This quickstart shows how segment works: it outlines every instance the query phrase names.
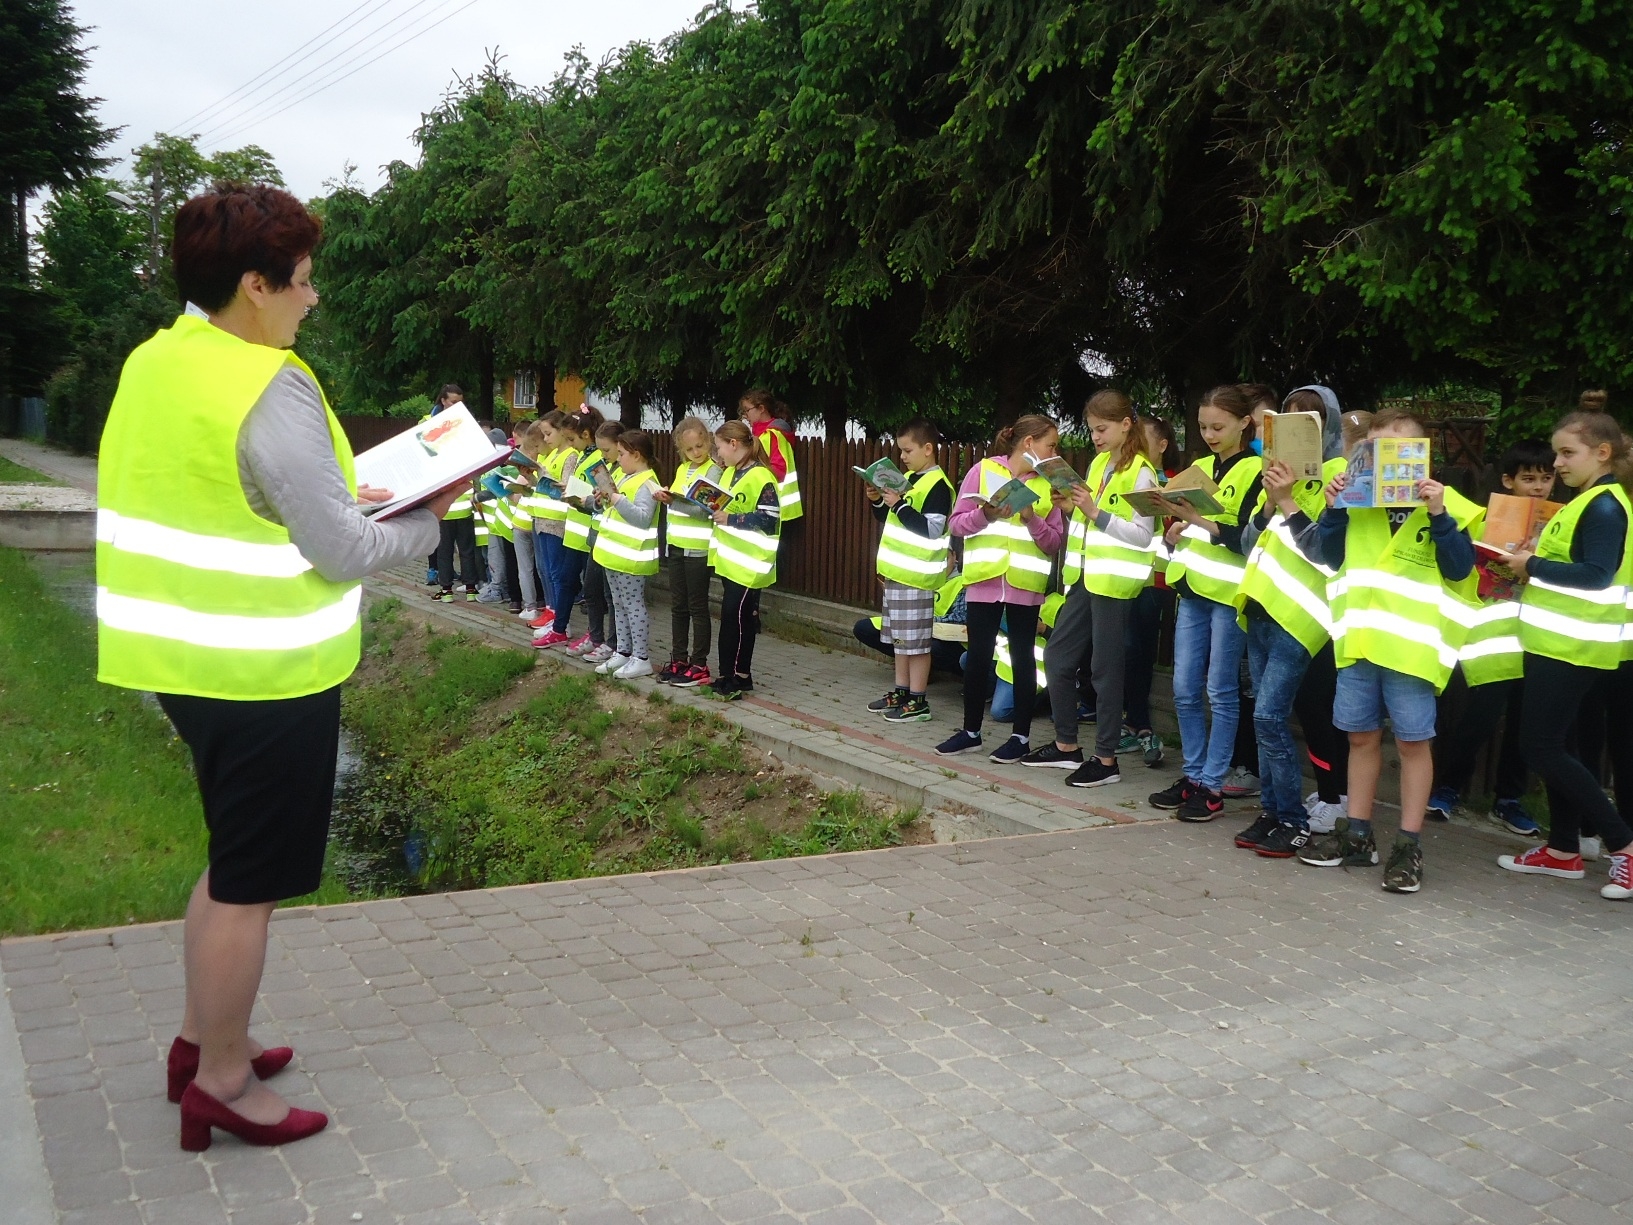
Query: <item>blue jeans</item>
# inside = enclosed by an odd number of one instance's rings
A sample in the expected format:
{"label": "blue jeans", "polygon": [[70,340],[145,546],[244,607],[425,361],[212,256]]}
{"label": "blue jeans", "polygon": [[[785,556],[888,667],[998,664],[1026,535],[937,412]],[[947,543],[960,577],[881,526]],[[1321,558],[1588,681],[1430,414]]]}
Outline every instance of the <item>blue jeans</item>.
{"label": "blue jeans", "polygon": [[589,554],[566,547],[562,538],[547,533],[537,534],[536,539],[544,542],[551,592],[556,597],[555,618],[552,627],[555,632],[566,633],[571,611],[578,596],[585,562]]}
{"label": "blue jeans", "polygon": [[1364,733],[1382,730],[1383,720],[1387,714],[1396,740],[1408,742],[1431,740],[1435,737],[1437,706],[1435,689],[1428,681],[1381,666],[1369,660],[1358,660],[1339,669],[1334,702],[1334,726],[1346,732]]}
{"label": "blue jeans", "polygon": [[1237,622],[1233,607],[1192,595],[1180,596],[1175,633],[1173,683],[1174,705],[1180,729],[1184,774],[1190,781],[1210,791],[1218,793],[1231,762],[1240,711],[1239,672],[1246,637]]}
{"label": "blue jeans", "polygon": [[1247,645],[1250,672],[1255,693],[1254,727],[1257,737],[1262,806],[1282,824],[1306,829],[1309,817],[1302,800],[1302,771],[1298,752],[1290,727],[1293,703],[1311,658],[1301,643],[1272,618],[1261,614],[1248,616]]}

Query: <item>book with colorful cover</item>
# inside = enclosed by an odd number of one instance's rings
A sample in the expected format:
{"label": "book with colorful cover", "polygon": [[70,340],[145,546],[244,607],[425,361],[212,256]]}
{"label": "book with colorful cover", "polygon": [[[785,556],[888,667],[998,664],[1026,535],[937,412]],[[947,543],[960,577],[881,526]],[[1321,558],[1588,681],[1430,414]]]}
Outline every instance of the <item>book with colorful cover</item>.
{"label": "book with colorful cover", "polygon": [[359,505],[360,511],[373,518],[386,520],[431,501],[443,490],[481,475],[508,462],[512,448],[494,445],[463,404],[455,405],[354,457],[357,483],[391,491],[395,495],[390,502]]}
{"label": "book with colorful cover", "polygon": [[710,518],[729,504],[733,496],[731,492],[700,476],[689,485],[685,495],[675,495],[671,505],[682,505],[688,512]]}
{"label": "book with colorful cover", "polygon": [[970,495],[978,504],[992,508],[1005,517],[1016,514],[1025,509],[1034,505],[1038,500],[1038,495],[1033,491],[1019,478],[1012,477],[994,491],[990,497],[984,499],[978,495]]}
{"label": "book with colorful cover", "polygon": [[1027,452],[1023,458],[1039,476],[1044,478],[1056,493],[1068,493],[1077,488],[1087,488],[1086,481],[1063,457],[1055,456],[1041,460]]}
{"label": "book with colorful cover", "polygon": [[899,470],[889,457],[883,457],[864,467],[853,467],[853,471],[867,483],[882,492],[900,494],[906,494],[910,484],[908,477]]}
{"label": "book with colorful cover", "polygon": [[1224,514],[1226,509],[1217,501],[1218,485],[1207,473],[1193,464],[1172,477],[1158,489],[1139,489],[1123,493],[1121,498],[1142,515],[1160,519],[1170,513],[1164,503],[1188,505],[1204,516]]}
{"label": "book with colorful cover", "polygon": [[1346,484],[1333,505],[1348,509],[1389,508],[1422,504],[1417,492],[1417,483],[1430,478],[1430,440],[1425,437],[1414,438],[1380,437],[1362,441],[1350,452],[1346,473]]}

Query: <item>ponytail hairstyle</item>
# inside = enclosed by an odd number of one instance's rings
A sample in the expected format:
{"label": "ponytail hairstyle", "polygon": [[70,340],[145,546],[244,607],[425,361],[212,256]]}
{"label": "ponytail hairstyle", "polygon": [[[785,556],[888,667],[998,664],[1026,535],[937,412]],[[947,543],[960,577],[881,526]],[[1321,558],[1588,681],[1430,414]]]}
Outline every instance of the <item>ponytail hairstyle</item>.
{"label": "ponytail hairstyle", "polygon": [[643,430],[633,429],[621,432],[616,439],[617,445],[637,454],[649,467],[654,466],[654,445],[651,436]]}
{"label": "ponytail hairstyle", "polygon": [[[1554,433],[1567,432],[1573,433],[1589,447],[1610,444],[1612,472],[1625,491],[1633,492],[1633,442],[1609,413],[1601,410],[1580,410],[1569,414],[1556,425]],[[1584,393],[1584,399],[1594,393]]]}
{"label": "ponytail hairstyle", "polygon": [[1123,392],[1113,389],[1105,389],[1096,393],[1086,402],[1083,421],[1095,420],[1113,422],[1126,419],[1130,421],[1130,428],[1113,460],[1115,471],[1121,472],[1132,466],[1144,451],[1144,436],[1139,414],[1131,399]]}
{"label": "ponytail hairstyle", "polygon": [[999,430],[994,440],[993,449],[1006,457],[1012,454],[1017,444],[1025,439],[1042,437],[1052,430],[1058,432],[1058,425],[1048,416],[1041,414],[1026,414],[1019,417],[1014,423]]}
{"label": "ponytail hairstyle", "polygon": [[769,457],[765,449],[748,424],[739,419],[732,419],[725,422],[713,432],[716,439],[737,443],[750,448],[750,463],[755,462],[770,466]]}
{"label": "ponytail hairstyle", "polygon": [[1579,411],[1584,413],[1593,412],[1603,413],[1608,411],[1608,393],[1602,389],[1588,389],[1579,394]]}
{"label": "ponytail hairstyle", "polygon": [[[584,402],[573,412],[563,412],[563,422],[560,428],[581,442],[594,440],[596,433],[605,421],[602,414],[595,408]],[[589,448],[580,446],[581,451]]]}
{"label": "ponytail hairstyle", "polygon": [[1145,435],[1145,429],[1154,429],[1166,445],[1164,449],[1155,453],[1147,449],[1145,453],[1155,469],[1160,473],[1165,472],[1164,459],[1171,463],[1178,458],[1178,448],[1177,439],[1172,425],[1164,418],[1150,413],[1140,419],[1142,446],[1148,441]]}
{"label": "ponytail hairstyle", "polygon": [[1252,415],[1254,404],[1239,385],[1220,385],[1207,392],[1199,402],[1199,408],[1213,407],[1243,421],[1244,425],[1240,440],[1241,446],[1245,449],[1255,436],[1255,425]]}

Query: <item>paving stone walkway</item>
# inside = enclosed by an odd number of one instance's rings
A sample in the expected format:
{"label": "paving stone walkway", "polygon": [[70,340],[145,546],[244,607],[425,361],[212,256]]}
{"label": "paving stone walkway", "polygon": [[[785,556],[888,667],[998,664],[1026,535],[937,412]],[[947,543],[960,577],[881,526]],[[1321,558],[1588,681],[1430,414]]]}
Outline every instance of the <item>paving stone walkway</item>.
{"label": "paving stone walkway", "polygon": [[206,1155],[182,1154],[161,1065],[181,1008],[180,924],[4,942],[0,956],[52,1189],[64,1225],[625,1222],[1112,1222],[1607,1225],[1633,1214],[1633,1081],[1623,1056],[1632,981],[1625,956],[1633,910],[1598,899],[1597,883],[1514,878],[1492,865],[1499,841],[1454,825],[1428,833],[1426,891],[1412,898],[1382,894],[1377,871],[1316,870],[1231,849],[1231,826],[1166,822],[278,913],[257,1035],[296,1046],[298,1062],[276,1082],[295,1103],[333,1112],[328,1133],[281,1150],[253,1150],[223,1136]]}

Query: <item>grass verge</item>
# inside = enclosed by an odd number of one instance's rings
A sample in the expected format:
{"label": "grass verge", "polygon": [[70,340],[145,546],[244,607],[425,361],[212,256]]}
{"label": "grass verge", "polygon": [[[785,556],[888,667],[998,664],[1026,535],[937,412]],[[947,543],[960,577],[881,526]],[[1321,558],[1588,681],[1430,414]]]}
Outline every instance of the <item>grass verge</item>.
{"label": "grass verge", "polygon": [[4,456],[0,456],[0,484],[34,484],[59,486],[64,483],[55,478],[15,463]]}

